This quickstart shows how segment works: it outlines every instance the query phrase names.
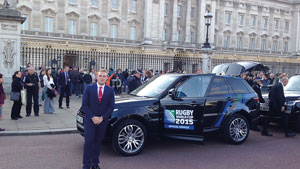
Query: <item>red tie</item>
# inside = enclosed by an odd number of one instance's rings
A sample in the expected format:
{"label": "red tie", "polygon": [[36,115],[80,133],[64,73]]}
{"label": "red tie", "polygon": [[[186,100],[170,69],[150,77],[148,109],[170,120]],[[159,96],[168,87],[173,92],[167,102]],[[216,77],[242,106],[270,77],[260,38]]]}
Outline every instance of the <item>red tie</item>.
{"label": "red tie", "polygon": [[99,100],[99,104],[101,102],[102,98],[102,87],[100,87],[99,94],[99,99],[98,97]]}

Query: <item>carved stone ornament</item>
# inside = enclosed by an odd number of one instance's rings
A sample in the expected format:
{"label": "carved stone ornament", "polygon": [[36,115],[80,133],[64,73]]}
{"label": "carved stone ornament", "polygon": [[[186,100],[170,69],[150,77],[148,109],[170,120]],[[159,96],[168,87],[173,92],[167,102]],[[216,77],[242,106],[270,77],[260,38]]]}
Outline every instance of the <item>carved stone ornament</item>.
{"label": "carved stone ornament", "polygon": [[4,0],[3,7],[4,8],[6,8],[16,10],[17,9],[17,5],[19,2],[19,0]]}
{"label": "carved stone ornament", "polygon": [[16,54],[15,47],[16,43],[15,41],[7,40],[8,41],[3,41],[4,46],[3,49],[3,54],[4,58],[3,63],[5,68],[9,70],[8,71],[13,68],[15,62]]}

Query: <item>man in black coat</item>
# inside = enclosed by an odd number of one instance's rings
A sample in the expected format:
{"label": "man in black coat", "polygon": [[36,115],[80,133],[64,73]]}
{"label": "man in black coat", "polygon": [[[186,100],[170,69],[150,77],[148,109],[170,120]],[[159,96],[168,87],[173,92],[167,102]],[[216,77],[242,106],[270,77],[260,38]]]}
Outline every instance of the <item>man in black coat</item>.
{"label": "man in black coat", "polygon": [[142,85],[140,78],[141,78],[142,72],[141,70],[137,70],[133,76],[132,77],[132,78],[128,80],[128,87],[129,91],[128,89],[128,94],[132,92],[132,91],[136,89],[140,86]]}
{"label": "man in black coat", "polygon": [[[257,80],[254,81],[254,85],[252,86],[253,90],[257,93],[259,99],[259,103],[265,103],[265,101],[262,96],[261,89],[261,88],[263,85],[261,81],[257,79]],[[255,131],[262,131],[257,127],[259,119],[260,116],[259,111],[257,111],[256,116],[253,118],[251,126],[251,129]],[[254,103],[253,107],[254,106],[257,104],[253,102]]]}
{"label": "man in black coat", "polygon": [[273,135],[268,132],[268,127],[271,119],[274,114],[279,114],[281,115],[286,137],[292,137],[296,135],[288,130],[288,115],[289,114],[285,113],[285,108],[284,103],[285,105],[284,86],[286,86],[288,83],[288,78],[286,77],[282,77],[284,78],[281,78],[278,84],[277,84],[273,87],[272,88],[269,94],[269,101],[270,99],[269,106],[269,114],[267,118],[264,123],[263,132],[262,130],[262,135],[267,136],[271,136]]}
{"label": "man in black coat", "polygon": [[64,71],[60,73],[58,83],[59,87],[61,88],[59,100],[59,108],[62,109],[63,109],[62,105],[62,101],[65,93],[66,99],[66,105],[68,109],[69,107],[69,101],[70,89],[70,85],[71,81],[69,73],[69,67],[67,66],[65,66]]}

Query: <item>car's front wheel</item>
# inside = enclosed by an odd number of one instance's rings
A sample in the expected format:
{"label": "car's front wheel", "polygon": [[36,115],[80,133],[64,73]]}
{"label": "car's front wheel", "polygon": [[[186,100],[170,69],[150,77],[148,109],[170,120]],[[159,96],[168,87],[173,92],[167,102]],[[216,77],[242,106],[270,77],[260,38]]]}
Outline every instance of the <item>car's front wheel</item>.
{"label": "car's front wheel", "polygon": [[129,119],[122,122],[117,126],[113,133],[112,140],[112,145],[114,150],[124,156],[131,156],[139,154],[143,149],[145,145],[147,138],[147,132],[145,127],[142,123],[138,121],[133,119]]}
{"label": "car's front wheel", "polygon": [[242,144],[247,138],[249,134],[249,124],[246,118],[243,116],[239,114],[235,114],[233,115],[227,119],[224,125],[223,132],[225,141],[232,144]]}

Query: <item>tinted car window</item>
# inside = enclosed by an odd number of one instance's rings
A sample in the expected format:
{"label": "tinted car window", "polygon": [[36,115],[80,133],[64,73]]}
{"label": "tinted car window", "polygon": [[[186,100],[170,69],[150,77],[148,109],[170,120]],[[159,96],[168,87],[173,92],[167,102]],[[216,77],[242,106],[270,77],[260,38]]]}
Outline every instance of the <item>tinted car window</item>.
{"label": "tinted car window", "polygon": [[242,80],[236,79],[228,79],[228,81],[231,86],[234,93],[249,93],[249,91],[246,87],[242,82]]}
{"label": "tinted car window", "polygon": [[212,86],[210,90],[209,95],[219,95],[228,94],[229,88],[225,81],[226,80],[222,77],[215,77],[212,83]]}
{"label": "tinted car window", "polygon": [[212,77],[213,76],[195,76],[187,80],[180,86],[178,88],[176,91],[176,96],[181,98],[186,97],[204,97],[210,81]]}

